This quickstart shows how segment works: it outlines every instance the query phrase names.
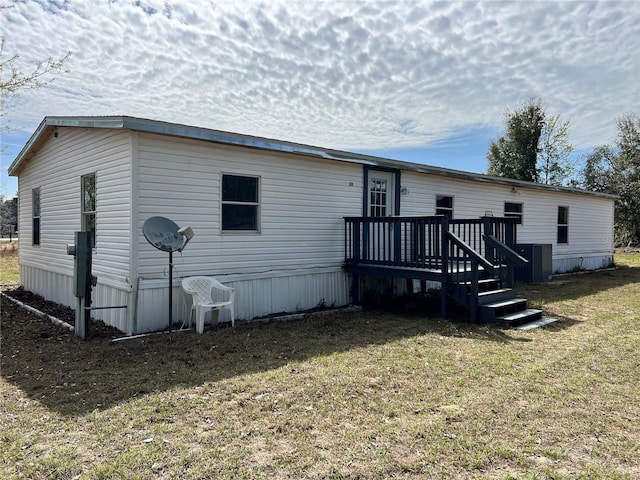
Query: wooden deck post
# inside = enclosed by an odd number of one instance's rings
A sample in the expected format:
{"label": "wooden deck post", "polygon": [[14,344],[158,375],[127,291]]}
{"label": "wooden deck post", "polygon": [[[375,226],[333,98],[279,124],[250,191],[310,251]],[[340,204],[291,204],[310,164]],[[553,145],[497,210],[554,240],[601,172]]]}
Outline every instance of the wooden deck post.
{"label": "wooden deck post", "polygon": [[359,305],[360,303],[359,280],[359,275],[355,273],[350,274],[352,278],[351,287],[351,303],[354,305]]}
{"label": "wooden deck post", "polygon": [[441,314],[442,318],[447,319],[448,315],[447,302],[448,304],[449,276],[449,257],[448,253],[449,249],[449,239],[448,235],[449,227],[448,216],[442,216],[440,225],[441,245],[441,262],[442,276],[443,280],[441,284]]}
{"label": "wooden deck post", "polygon": [[[494,234],[493,221],[492,223],[493,217],[485,216],[481,217],[483,224],[483,234],[489,236],[493,236]],[[494,249],[485,243],[485,257],[491,264],[495,264],[495,258]],[[482,239],[482,233],[480,237]]]}
{"label": "wooden deck post", "polygon": [[[353,222],[353,255],[352,262],[356,265],[360,264],[361,254],[361,227],[362,223],[360,219],[355,219]],[[360,305],[359,275],[355,273],[352,273],[351,291],[352,303],[356,305]]]}

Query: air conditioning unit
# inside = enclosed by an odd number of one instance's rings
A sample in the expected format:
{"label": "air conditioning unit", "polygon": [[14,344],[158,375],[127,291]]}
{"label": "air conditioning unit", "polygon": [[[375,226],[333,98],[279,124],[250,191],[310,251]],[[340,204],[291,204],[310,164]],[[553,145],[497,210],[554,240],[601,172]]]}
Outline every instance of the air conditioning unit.
{"label": "air conditioning unit", "polygon": [[552,244],[517,244],[516,249],[517,253],[530,261],[526,266],[516,268],[516,280],[523,282],[530,283],[545,282],[551,280],[553,271],[552,252]]}

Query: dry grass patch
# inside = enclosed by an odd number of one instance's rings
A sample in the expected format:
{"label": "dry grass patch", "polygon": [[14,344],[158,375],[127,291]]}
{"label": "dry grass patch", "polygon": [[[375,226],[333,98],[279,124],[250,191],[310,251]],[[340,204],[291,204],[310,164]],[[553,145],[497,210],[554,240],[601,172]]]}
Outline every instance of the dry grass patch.
{"label": "dry grass patch", "polygon": [[3,302],[1,395],[2,399],[0,474],[3,478],[160,478],[379,479],[396,478],[561,479],[628,479],[640,477],[640,369],[637,358],[640,341],[640,265],[620,262],[619,270],[566,277],[556,283],[527,286],[519,292],[541,304],[548,315],[563,319],[547,328],[523,332],[384,313],[327,317],[282,324],[250,325],[205,332],[154,336],[113,344],[105,340],[82,341]]}
{"label": "dry grass patch", "polygon": [[0,244],[0,284],[13,283],[17,283],[19,279],[18,250],[17,242],[13,242],[9,243],[4,243]]}

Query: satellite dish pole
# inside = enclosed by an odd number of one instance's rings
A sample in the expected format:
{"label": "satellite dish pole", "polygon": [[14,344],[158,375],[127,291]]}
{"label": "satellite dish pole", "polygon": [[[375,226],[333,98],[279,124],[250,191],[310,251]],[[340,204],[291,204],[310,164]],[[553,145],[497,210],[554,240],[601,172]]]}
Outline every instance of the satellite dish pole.
{"label": "satellite dish pole", "polygon": [[172,221],[165,217],[155,216],[147,219],[142,226],[143,233],[147,241],[156,248],[169,253],[169,333],[172,333],[172,306],[173,302],[172,298],[173,282],[173,252],[177,251],[181,252],[194,235],[193,230],[189,227],[180,228]]}

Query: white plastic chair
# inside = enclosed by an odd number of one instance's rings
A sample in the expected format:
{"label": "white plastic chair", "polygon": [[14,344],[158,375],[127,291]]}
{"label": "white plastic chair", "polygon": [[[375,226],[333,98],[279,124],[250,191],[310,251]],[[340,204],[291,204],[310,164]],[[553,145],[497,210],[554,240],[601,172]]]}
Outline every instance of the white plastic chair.
{"label": "white plastic chair", "polygon": [[[235,326],[234,309],[235,289],[222,284],[214,278],[202,276],[195,276],[182,279],[182,287],[185,292],[191,295],[193,301],[189,315],[189,327],[191,327],[191,319],[195,311],[196,318],[196,331],[201,334],[204,329],[205,314],[209,311],[226,309],[230,310],[232,327]],[[213,294],[215,289],[224,292],[223,295],[230,294],[228,300],[216,301]],[[212,324],[214,323],[212,317]]]}

